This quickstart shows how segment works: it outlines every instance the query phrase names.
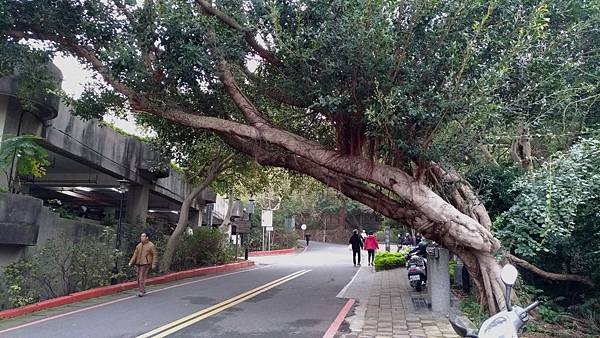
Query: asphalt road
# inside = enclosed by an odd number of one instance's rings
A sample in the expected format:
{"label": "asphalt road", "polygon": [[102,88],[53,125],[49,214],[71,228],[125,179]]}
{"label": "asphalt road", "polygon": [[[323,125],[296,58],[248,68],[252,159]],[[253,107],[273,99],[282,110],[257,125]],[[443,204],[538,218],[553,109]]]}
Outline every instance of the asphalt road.
{"label": "asphalt road", "polygon": [[45,314],[33,316],[21,321],[0,323],[0,337],[21,337],[25,338],[46,337],[209,337],[322,337],[348,300],[335,297],[352,279],[358,269],[353,266],[351,254],[345,246],[313,243],[306,250],[297,254],[255,258],[256,266],[248,269],[207,277],[184,280],[173,284],[152,286],[149,293],[143,298],[135,297],[132,292],[123,293],[105,300],[98,300],[59,309]]}

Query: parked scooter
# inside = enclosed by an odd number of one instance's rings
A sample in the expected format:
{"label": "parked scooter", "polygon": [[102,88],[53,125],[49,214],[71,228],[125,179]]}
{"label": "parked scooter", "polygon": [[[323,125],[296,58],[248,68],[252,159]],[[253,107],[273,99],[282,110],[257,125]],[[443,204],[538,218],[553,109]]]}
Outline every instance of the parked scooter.
{"label": "parked scooter", "polygon": [[411,287],[415,288],[416,292],[421,292],[422,288],[426,283],[427,279],[426,260],[422,257],[416,254],[410,256],[407,264],[408,276],[409,282]]}
{"label": "parked scooter", "polygon": [[536,301],[524,308],[517,306],[512,306],[510,300],[511,291],[517,277],[518,273],[514,266],[507,264],[502,268],[501,277],[506,286],[506,299],[507,309],[496,314],[488,319],[482,324],[480,329],[469,332],[469,329],[457,323],[456,321],[450,320],[452,326],[456,333],[462,337],[487,338],[518,338],[518,331],[528,322],[528,312],[532,310],[538,306],[539,302]]}

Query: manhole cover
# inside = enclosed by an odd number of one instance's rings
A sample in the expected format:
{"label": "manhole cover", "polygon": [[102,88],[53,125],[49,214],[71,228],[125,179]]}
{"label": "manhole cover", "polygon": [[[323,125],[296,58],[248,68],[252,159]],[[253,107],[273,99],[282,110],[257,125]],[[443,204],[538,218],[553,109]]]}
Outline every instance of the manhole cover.
{"label": "manhole cover", "polygon": [[412,297],[412,302],[415,309],[415,310],[428,309],[427,302],[424,297]]}

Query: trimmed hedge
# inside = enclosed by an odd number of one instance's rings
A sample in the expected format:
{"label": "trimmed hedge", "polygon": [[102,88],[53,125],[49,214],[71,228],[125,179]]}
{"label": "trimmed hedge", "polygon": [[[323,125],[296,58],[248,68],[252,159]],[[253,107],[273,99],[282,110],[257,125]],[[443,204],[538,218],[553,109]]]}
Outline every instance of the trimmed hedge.
{"label": "trimmed hedge", "polygon": [[387,270],[405,266],[407,253],[403,252],[394,253],[385,251],[383,252],[378,252],[375,257],[374,261],[375,269],[379,271],[382,270]]}

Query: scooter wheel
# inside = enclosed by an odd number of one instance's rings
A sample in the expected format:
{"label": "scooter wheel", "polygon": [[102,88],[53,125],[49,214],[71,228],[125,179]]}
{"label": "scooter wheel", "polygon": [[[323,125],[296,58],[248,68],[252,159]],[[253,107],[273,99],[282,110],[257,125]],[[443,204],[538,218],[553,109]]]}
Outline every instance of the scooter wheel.
{"label": "scooter wheel", "polygon": [[421,292],[422,288],[420,283],[418,284],[417,284],[415,288],[417,292]]}

